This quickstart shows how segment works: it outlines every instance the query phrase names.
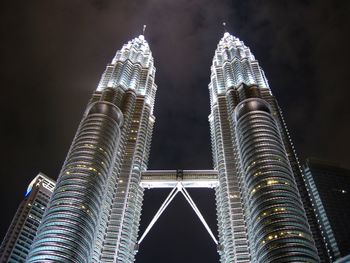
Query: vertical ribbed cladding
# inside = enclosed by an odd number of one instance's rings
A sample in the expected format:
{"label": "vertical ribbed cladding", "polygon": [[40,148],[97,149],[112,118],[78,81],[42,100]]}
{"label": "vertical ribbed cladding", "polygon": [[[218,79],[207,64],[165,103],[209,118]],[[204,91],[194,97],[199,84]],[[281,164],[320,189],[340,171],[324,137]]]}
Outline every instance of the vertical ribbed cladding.
{"label": "vertical ribbed cladding", "polygon": [[114,205],[115,207],[111,219],[115,220],[116,224],[111,225],[116,234],[114,237],[117,241],[114,245],[115,248],[112,260],[107,260],[102,262],[133,262],[135,254],[135,247],[137,239],[143,194],[143,190],[139,185],[141,177],[140,178],[141,171],[146,170],[148,158],[154,118],[151,112],[151,106],[146,103],[144,97],[137,96],[131,120],[130,131],[127,138],[125,153],[125,159],[122,165],[119,178],[119,183],[115,198]]}
{"label": "vertical ribbed cladding", "polygon": [[239,181],[237,164],[232,139],[232,131],[229,119],[230,114],[230,110],[227,105],[227,98],[224,96],[218,96],[216,105],[212,108],[212,112],[209,118],[211,128],[213,155],[214,167],[219,173],[219,185],[216,189],[216,197],[219,237],[219,252],[221,262],[250,262],[245,224],[240,196]]}
{"label": "vertical ribbed cladding", "polygon": [[224,131],[227,135],[228,130],[223,131],[219,121],[219,110],[217,106],[213,111],[209,119],[210,121],[212,138],[212,142],[214,165],[214,169],[219,172],[219,186],[215,189],[216,197],[217,214],[218,222],[219,238],[220,244],[219,253],[221,257],[221,262],[233,262],[236,255],[233,240],[233,226],[231,223],[231,214],[230,204],[228,203],[229,197],[229,185],[227,176],[225,176],[227,170],[224,159],[225,152],[223,150],[224,146],[223,133]]}
{"label": "vertical ribbed cladding", "polygon": [[266,102],[257,98],[244,99],[235,109],[236,135],[240,159],[242,166],[244,188],[247,192],[245,206],[248,215],[247,222],[253,262],[319,262],[316,250],[294,178],[276,121],[272,117],[270,108]]}
{"label": "vertical ribbed cladding", "polygon": [[58,181],[30,252],[27,262],[89,262],[92,256],[94,243],[100,218],[108,179],[112,171],[120,134],[120,126],[123,120],[122,112],[113,103],[115,97],[112,90],[106,90],[101,96],[107,100],[96,101],[90,105],[80,125],[60,174]]}

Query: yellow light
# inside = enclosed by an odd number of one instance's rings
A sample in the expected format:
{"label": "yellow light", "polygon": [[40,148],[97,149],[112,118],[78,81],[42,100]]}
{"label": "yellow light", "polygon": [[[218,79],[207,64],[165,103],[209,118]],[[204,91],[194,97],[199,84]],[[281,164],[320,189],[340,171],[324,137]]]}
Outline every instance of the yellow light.
{"label": "yellow light", "polygon": [[267,183],[269,185],[275,184],[279,182],[275,180],[268,180]]}

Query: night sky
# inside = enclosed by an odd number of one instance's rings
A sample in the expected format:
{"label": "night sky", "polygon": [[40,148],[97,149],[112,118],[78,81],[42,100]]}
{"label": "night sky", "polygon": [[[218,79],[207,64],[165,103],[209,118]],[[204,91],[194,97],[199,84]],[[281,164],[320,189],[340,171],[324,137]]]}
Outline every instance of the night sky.
{"label": "night sky", "polygon": [[[59,0],[41,1],[30,0],[26,1],[8,1],[2,4],[0,14],[1,42],[1,72],[1,183],[0,200],[2,204],[0,231],[0,240],[5,233],[29,182],[40,171],[56,179],[86,105],[106,65],[122,45],[142,32],[142,24],[147,24],[146,37],[153,53],[156,69],[156,82],[158,86],[155,108],[156,121],[149,165],[149,169],[212,169],[209,127],[207,117],[209,113],[209,94],[207,86],[210,80],[210,65],[216,46],[223,33],[222,21],[226,21],[228,31],[242,40],[249,46],[265,72],[272,90],[281,106],[300,160],[312,156],[350,167],[350,126],[349,109],[350,87],[349,83],[350,69],[350,1],[277,1],[149,0],[137,1]],[[183,197],[179,195],[165,212],[140,247],[136,263],[179,262],[218,262],[215,245]],[[189,191],[216,233],[215,207],[213,190]],[[141,228],[142,232],[170,190],[146,190]]]}

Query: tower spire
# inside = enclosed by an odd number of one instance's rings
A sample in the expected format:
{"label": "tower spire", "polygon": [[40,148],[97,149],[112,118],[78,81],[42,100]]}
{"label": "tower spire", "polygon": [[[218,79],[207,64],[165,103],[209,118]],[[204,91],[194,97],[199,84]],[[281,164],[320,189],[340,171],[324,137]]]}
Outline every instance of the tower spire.
{"label": "tower spire", "polygon": [[222,24],[224,29],[224,33],[227,33],[226,22],[223,22]]}
{"label": "tower spire", "polygon": [[147,25],[143,25],[142,35],[146,34],[145,33],[145,32]]}

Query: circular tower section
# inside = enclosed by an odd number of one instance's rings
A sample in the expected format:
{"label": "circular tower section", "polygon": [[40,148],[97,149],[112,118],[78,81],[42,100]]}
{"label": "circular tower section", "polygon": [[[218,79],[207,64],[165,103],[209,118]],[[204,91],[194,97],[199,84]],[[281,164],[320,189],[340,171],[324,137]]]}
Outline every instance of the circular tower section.
{"label": "circular tower section", "polygon": [[101,100],[91,104],[79,127],[62,169],[49,204],[26,262],[88,262],[91,257],[98,224],[103,203],[104,194],[107,183],[114,161],[120,135],[120,129],[123,119],[123,115],[112,99],[114,90],[104,90]]}
{"label": "circular tower section", "polygon": [[234,112],[234,116],[236,124],[235,135],[237,140],[238,152],[242,170],[242,184],[246,197],[245,207],[249,240],[251,244],[252,258],[254,262],[319,262],[312,237],[299,194],[277,124],[271,112],[269,105],[264,100],[257,98],[248,98],[238,104]]}

